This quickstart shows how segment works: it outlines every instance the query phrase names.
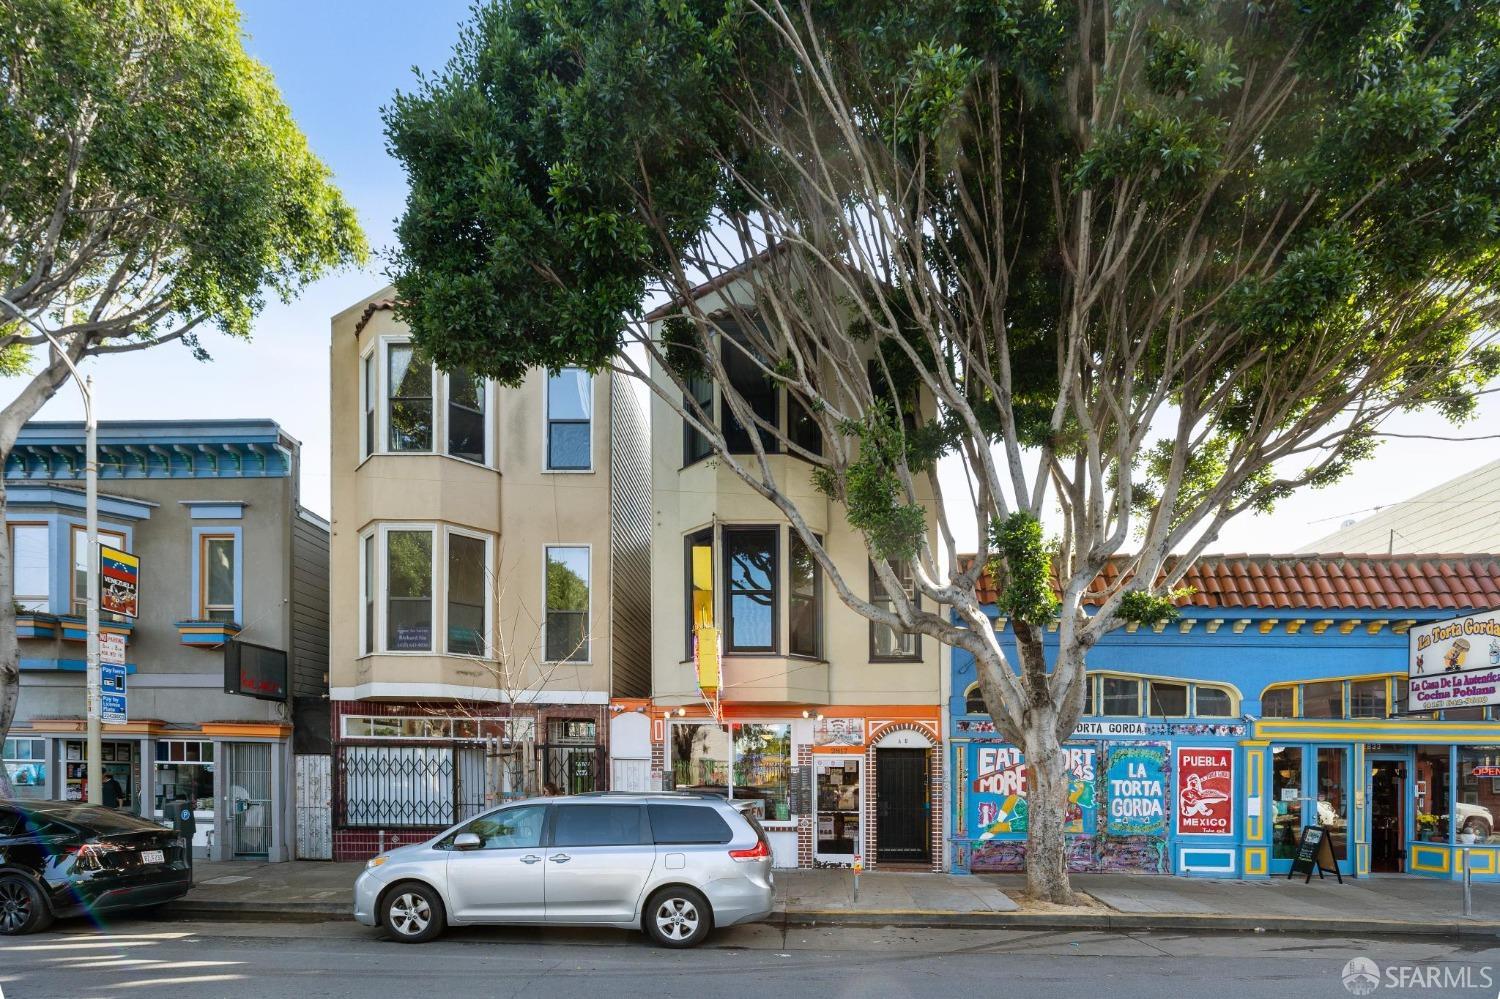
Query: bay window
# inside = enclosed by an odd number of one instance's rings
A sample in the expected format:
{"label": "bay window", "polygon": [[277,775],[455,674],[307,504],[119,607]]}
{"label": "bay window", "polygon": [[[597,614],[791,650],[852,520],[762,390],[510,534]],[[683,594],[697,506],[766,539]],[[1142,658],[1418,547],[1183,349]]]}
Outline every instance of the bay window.
{"label": "bay window", "polygon": [[[696,374],[687,379],[688,392],[684,400],[684,409],[690,414],[710,422],[714,420],[714,383],[706,374]],[[708,437],[694,428],[690,423],[684,420],[684,466],[690,465],[707,457],[712,453],[713,447]]]}
{"label": "bay window", "polygon": [[50,606],[50,538],[48,525],[40,523],[17,523],[9,525],[13,573],[13,597],[20,610],[46,613]]}
{"label": "bay window", "polygon": [[778,578],[776,528],[727,528],[723,530],[728,619],[725,646],[728,652],[776,652],[778,622],[777,604]]}
{"label": "bay window", "polygon": [[790,821],[791,723],[738,723],[727,724],[683,722],[671,724],[669,741],[670,763],[674,787],[683,790],[700,790],[724,795],[730,799],[759,802],[762,815],[768,822]]}
{"label": "bay window", "polygon": [[[877,661],[908,661],[920,659],[920,641],[916,634],[897,631],[886,625],[871,621],[869,625],[871,659]],[[895,613],[896,603],[872,564],[870,568],[870,602],[877,607]],[[891,561],[890,566],[908,599],[913,602],[917,600],[914,577],[909,563],[901,561]]]}
{"label": "bay window", "polygon": [[486,382],[464,367],[450,373],[446,380],[448,395],[447,418],[447,453],[451,456],[479,463],[486,462]]}
{"label": "bay window", "polygon": [[487,601],[489,565],[489,544],[485,538],[450,531],[448,540],[446,591],[447,595],[446,650],[451,654],[484,656],[487,648]]}
{"label": "bay window", "polygon": [[821,568],[811,550],[793,529],[789,533],[788,555],[789,573],[789,654],[813,657],[821,656],[822,611],[821,590]]}
{"label": "bay window", "polygon": [[590,549],[582,546],[546,546],[545,551],[545,623],[544,628],[545,658],[547,662],[589,662]]}
{"label": "bay window", "polygon": [[591,469],[592,376],[580,368],[566,368],[548,376],[546,396],[546,469],[556,471],[586,471]]}
{"label": "bay window", "polygon": [[[730,324],[726,324],[727,334],[724,338],[721,354],[723,366],[730,386],[757,419],[773,428],[778,427],[779,389],[755,358],[745,336]],[[732,453],[753,453],[755,449],[751,441],[752,428],[757,435],[762,448],[769,454],[779,451],[779,442],[772,432],[742,424],[727,399],[722,408],[723,432],[727,448]]]}
{"label": "bay window", "polygon": [[433,367],[419,358],[414,345],[410,343],[394,342],[387,345],[387,384],[388,450],[395,452],[429,452],[433,446]]}
{"label": "bay window", "polygon": [[362,412],[361,437],[361,458],[368,458],[376,448],[377,373],[375,352],[372,350],[361,359],[361,406]]}
{"label": "bay window", "polygon": [[429,529],[391,529],[386,534],[386,651],[433,651],[433,532]]}
{"label": "bay window", "polygon": [[375,598],[377,590],[376,575],[375,534],[368,534],[361,539],[362,577],[363,594],[362,605],[363,620],[362,625],[362,654],[370,654],[376,651],[375,638],[375,619],[376,611]]}
{"label": "bay window", "polygon": [[699,629],[713,626],[715,621],[713,529],[705,529],[689,536],[686,540],[687,621],[686,654],[689,659],[693,657],[695,635]]}

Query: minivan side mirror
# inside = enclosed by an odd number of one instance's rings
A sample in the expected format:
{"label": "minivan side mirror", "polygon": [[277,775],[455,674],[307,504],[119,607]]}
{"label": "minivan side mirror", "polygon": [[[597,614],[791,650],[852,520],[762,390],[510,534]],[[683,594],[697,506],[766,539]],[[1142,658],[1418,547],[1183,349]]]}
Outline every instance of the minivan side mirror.
{"label": "minivan side mirror", "polygon": [[453,841],[454,848],[460,850],[477,850],[482,846],[482,842],[477,834],[470,832],[463,832],[456,835]]}

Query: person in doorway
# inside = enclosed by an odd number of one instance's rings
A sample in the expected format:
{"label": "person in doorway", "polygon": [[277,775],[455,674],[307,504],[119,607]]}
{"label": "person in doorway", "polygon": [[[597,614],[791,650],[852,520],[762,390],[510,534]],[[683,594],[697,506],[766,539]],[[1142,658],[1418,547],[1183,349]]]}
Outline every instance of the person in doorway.
{"label": "person in doorway", "polygon": [[107,774],[101,786],[101,797],[103,806],[112,809],[117,809],[121,806],[124,796],[123,790],[113,774]]}

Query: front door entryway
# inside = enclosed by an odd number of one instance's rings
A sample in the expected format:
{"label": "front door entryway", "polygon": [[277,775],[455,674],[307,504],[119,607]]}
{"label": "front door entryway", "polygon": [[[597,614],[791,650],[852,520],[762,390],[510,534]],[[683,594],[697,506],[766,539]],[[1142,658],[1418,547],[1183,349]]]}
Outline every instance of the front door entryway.
{"label": "front door entryway", "polygon": [[931,858],[928,777],[928,749],[880,748],[876,750],[877,859],[882,862],[927,863]]}
{"label": "front door entryway", "polygon": [[1405,869],[1405,839],[1406,763],[1404,759],[1372,758],[1370,762],[1371,774],[1370,806],[1371,838],[1370,870],[1375,873],[1402,873]]}
{"label": "front door entryway", "polygon": [[231,821],[231,853],[234,858],[263,858],[269,856],[273,817],[271,786],[271,745],[266,743],[231,743],[227,778],[229,814]]}
{"label": "front door entryway", "polygon": [[1349,824],[1351,813],[1350,751],[1348,746],[1304,745],[1273,745],[1271,782],[1273,814],[1272,845],[1270,869],[1273,874],[1288,873],[1304,826],[1322,825],[1328,832],[1335,858],[1344,873],[1351,873],[1349,845]]}

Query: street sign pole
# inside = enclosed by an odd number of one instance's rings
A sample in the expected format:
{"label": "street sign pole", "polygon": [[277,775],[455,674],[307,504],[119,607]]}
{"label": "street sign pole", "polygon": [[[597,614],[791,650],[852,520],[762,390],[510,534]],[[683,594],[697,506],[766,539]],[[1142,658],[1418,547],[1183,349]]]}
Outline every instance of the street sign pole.
{"label": "street sign pole", "polygon": [[88,557],[86,620],[87,634],[86,659],[87,679],[87,799],[89,804],[98,805],[102,803],[102,779],[101,713],[102,679],[100,664],[99,631],[100,556],[98,538],[97,491],[97,430],[92,404],[92,379],[89,375],[84,384],[86,446],[85,463],[86,495],[86,542]]}

